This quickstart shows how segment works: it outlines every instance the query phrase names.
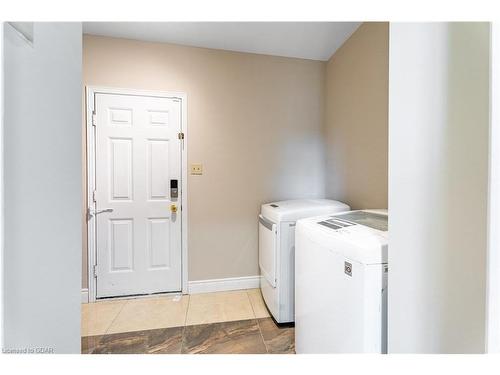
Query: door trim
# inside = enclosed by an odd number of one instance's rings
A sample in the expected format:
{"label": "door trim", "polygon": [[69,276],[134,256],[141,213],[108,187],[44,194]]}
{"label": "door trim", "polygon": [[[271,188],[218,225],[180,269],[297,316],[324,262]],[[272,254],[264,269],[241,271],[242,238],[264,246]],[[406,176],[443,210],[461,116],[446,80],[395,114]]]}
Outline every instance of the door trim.
{"label": "door trim", "polygon": [[[187,149],[188,145],[187,122],[187,94],[183,92],[174,92],[152,91],[92,86],[86,86],[86,150],[87,154],[86,161],[86,200],[85,215],[90,207],[95,208],[95,204],[93,201],[93,193],[95,185],[95,135],[94,128],[92,124],[92,115],[94,110],[96,94],[109,94],[153,97],[160,98],[175,98],[181,100],[181,130],[184,134],[183,146],[181,152],[181,216],[181,272],[182,294],[188,294],[188,213],[187,190]],[[87,220],[87,254],[88,296],[89,302],[96,302],[96,284],[93,272],[97,257],[96,240],[96,222],[95,217]]]}

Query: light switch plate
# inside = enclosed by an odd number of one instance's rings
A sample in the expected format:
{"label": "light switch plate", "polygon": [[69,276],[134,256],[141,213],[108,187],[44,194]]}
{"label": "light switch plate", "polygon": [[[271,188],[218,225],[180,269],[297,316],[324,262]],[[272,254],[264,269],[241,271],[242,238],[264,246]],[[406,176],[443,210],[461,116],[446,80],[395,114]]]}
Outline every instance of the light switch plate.
{"label": "light switch plate", "polygon": [[191,164],[190,171],[191,169],[191,175],[202,175],[203,173],[203,169],[202,164]]}

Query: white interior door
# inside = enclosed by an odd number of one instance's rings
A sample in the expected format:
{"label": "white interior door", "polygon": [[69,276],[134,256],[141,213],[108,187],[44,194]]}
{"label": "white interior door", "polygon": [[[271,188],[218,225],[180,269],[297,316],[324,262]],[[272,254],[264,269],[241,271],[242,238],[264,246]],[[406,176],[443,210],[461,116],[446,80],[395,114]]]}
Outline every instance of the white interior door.
{"label": "white interior door", "polygon": [[[181,103],[179,99],[129,95],[95,94],[96,171],[95,180],[97,256],[96,289],[98,298],[103,297],[181,291],[181,282],[181,144],[178,135],[181,130]],[[171,196],[171,180],[178,180],[178,198]]]}

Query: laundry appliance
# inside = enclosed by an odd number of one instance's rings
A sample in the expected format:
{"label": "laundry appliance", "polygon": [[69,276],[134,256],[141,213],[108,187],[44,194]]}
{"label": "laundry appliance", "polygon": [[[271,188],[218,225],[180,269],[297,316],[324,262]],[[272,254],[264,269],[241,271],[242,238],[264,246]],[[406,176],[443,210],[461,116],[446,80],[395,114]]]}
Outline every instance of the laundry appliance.
{"label": "laundry appliance", "polygon": [[294,259],[295,237],[295,224],[298,219],[314,216],[337,213],[351,210],[348,205],[334,200],[320,199],[307,199],[303,200],[291,200],[275,202],[262,205],[259,217],[259,248],[260,286],[265,303],[277,323],[294,322]]}
{"label": "laundry appliance", "polygon": [[297,353],[387,353],[387,336],[388,216],[386,210],[361,210],[298,220],[296,228],[295,290],[295,344]]}

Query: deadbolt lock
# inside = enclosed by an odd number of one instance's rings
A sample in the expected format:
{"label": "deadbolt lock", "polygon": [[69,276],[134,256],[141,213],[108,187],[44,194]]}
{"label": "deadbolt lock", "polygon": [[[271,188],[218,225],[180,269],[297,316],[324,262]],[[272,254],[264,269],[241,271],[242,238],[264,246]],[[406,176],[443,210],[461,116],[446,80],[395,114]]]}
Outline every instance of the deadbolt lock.
{"label": "deadbolt lock", "polygon": [[178,209],[177,206],[178,205],[172,204],[171,204],[170,208],[172,213],[176,213]]}

